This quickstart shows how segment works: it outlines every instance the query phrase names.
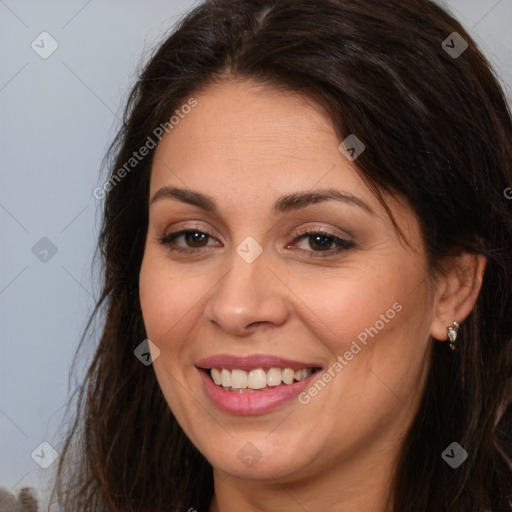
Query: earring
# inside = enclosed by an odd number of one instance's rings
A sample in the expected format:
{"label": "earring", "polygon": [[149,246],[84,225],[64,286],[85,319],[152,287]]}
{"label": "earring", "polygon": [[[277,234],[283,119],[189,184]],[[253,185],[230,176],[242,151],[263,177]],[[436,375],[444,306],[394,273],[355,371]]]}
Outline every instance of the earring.
{"label": "earring", "polygon": [[455,351],[456,345],[456,341],[458,333],[459,328],[460,326],[458,322],[454,321],[452,325],[448,327],[448,338],[450,342],[450,348]]}

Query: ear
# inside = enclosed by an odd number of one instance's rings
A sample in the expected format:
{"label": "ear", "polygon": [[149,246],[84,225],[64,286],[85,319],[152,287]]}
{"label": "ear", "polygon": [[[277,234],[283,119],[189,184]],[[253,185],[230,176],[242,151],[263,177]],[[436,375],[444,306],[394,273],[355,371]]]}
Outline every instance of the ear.
{"label": "ear", "polygon": [[486,263],[485,256],[478,254],[464,252],[458,255],[447,257],[443,263],[443,269],[436,281],[436,293],[434,307],[434,314],[431,326],[430,335],[435,339],[442,341],[448,339],[448,327],[455,321],[462,323],[473,309],[481,287]]}

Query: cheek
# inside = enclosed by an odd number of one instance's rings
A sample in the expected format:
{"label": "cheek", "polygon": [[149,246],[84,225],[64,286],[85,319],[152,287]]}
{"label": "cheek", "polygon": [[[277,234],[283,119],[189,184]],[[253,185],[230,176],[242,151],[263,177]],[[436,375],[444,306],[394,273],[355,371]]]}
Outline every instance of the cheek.
{"label": "cheek", "polygon": [[178,333],[183,332],[188,324],[195,319],[203,295],[206,289],[204,280],[199,277],[188,278],[166,264],[165,259],[152,255],[149,250],[144,257],[141,268],[139,283],[140,302],[147,334],[161,348],[172,349],[172,346],[160,346],[167,344],[166,340],[172,339],[177,340],[181,339]]}
{"label": "cheek", "polygon": [[[392,259],[387,265],[381,261],[377,267],[368,266],[361,272],[351,272],[335,279],[303,280],[297,288],[299,296],[302,292],[304,305],[301,309],[302,325],[307,325],[314,335],[330,353],[331,360],[329,368],[335,376],[332,397],[338,404],[342,403],[357,410],[380,411],[386,413],[385,409],[393,411],[393,405],[401,406],[396,394],[407,403],[421,390],[423,374],[428,365],[429,329],[432,313],[432,298],[426,283],[424,269],[402,258],[399,272]],[[348,392],[354,400],[346,400]]]}
{"label": "cheek", "polygon": [[302,322],[313,330],[314,336],[323,341],[334,354],[341,355],[349,349],[355,339],[363,343],[373,338],[376,333],[395,329],[400,320],[404,300],[407,293],[407,277],[401,279],[394,273],[384,273],[381,265],[378,272],[369,267],[359,270],[323,276],[315,279],[301,279],[293,289],[298,293],[297,310],[301,312]]}
{"label": "cheek", "polygon": [[153,368],[166,401],[185,431],[190,432],[191,426],[187,418],[193,417],[189,392],[183,392],[184,388],[191,382],[190,377],[197,371],[190,363],[192,358],[188,334],[197,323],[201,300],[207,289],[204,278],[198,277],[188,278],[170,266],[168,261],[152,249],[146,251],[142,264],[139,279],[139,294],[142,313],[147,336],[160,350],[160,354],[153,364]]}

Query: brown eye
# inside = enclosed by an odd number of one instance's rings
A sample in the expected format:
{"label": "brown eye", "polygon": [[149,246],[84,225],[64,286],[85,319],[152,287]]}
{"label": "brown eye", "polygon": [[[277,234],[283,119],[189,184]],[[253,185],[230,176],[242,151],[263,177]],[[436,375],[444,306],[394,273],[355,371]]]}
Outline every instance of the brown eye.
{"label": "brown eye", "polygon": [[202,247],[207,244],[209,235],[198,231],[188,231],[183,234],[186,244],[191,247]]}
{"label": "brown eye", "polygon": [[314,250],[324,251],[328,250],[332,247],[333,241],[334,243],[333,237],[319,234],[318,234],[308,236],[309,242],[310,247]]}
{"label": "brown eye", "polygon": [[312,231],[307,232],[302,232],[298,238],[296,244],[299,249],[307,251],[313,254],[316,253],[323,253],[322,256],[327,256],[341,252],[354,247],[354,243],[352,242],[326,232]]}
{"label": "brown eye", "polygon": [[205,248],[212,245],[219,245],[211,235],[197,230],[179,230],[181,231],[169,234],[160,239],[160,244],[167,246],[172,250],[181,252],[192,251],[195,249]]}

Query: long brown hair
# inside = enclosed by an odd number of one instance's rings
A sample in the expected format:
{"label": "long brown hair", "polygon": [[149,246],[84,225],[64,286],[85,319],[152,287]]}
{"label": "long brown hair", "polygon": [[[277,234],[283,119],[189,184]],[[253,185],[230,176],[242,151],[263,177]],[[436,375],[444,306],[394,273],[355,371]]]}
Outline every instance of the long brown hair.
{"label": "long brown hair", "polygon": [[[120,180],[119,171],[162,123],[199,90],[233,75],[308,95],[328,111],[341,140],[353,132],[365,139],[366,151],[356,160],[362,177],[378,196],[386,192],[405,198],[419,220],[433,272],[445,254],[457,250],[485,254],[487,261],[483,285],[474,310],[461,327],[457,352],[451,352],[445,343],[435,343],[425,393],[418,413],[403,446],[392,492],[394,512],[512,512],[512,200],[506,198],[512,186],[512,127],[510,111],[490,65],[462,26],[442,8],[429,0],[208,0],[191,11],[149,59],[129,97],[122,127],[106,160],[109,169],[99,246],[102,259],[102,293],[90,321],[103,312],[103,330],[85,381],[75,396],[77,412],[60,460],[56,497],[66,511],[207,511],[213,494],[212,467],[179,427],[163,396],[151,367],[143,366],[132,352],[146,337],[139,301],[138,280],[147,231],[149,183],[154,149]],[[454,471],[440,455],[455,440],[470,454],[466,462]],[[458,49],[468,46],[459,56],[447,50],[455,47],[453,32],[459,33]]]}

